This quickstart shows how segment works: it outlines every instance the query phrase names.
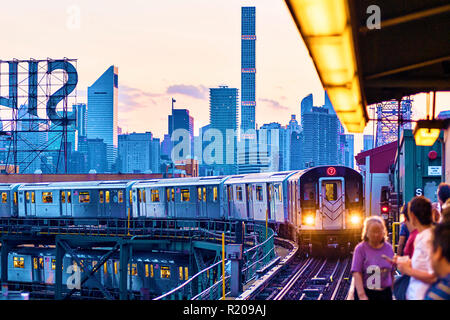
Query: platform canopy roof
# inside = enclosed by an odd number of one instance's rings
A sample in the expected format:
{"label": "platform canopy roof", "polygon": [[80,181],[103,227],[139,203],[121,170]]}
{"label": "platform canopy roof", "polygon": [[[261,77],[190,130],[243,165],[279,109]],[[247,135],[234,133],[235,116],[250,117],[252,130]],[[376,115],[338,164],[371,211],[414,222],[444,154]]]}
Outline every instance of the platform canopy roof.
{"label": "platform canopy roof", "polygon": [[338,116],[349,132],[362,132],[368,121],[367,105],[372,104],[422,92],[450,90],[450,3],[445,0],[285,0],[287,5],[313,60],[322,83],[328,94]]}

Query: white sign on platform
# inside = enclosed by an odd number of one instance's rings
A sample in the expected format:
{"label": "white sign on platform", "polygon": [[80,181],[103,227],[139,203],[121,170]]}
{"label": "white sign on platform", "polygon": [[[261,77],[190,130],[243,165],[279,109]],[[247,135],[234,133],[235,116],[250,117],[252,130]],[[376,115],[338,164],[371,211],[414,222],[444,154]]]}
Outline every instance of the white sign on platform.
{"label": "white sign on platform", "polygon": [[442,167],[440,166],[428,166],[428,175],[431,176],[438,176],[442,175]]}

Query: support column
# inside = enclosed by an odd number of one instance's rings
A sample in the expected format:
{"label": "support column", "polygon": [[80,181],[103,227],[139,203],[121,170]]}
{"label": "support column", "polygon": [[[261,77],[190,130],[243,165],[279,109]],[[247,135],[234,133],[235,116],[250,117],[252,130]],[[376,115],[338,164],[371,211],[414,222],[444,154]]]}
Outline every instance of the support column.
{"label": "support column", "polygon": [[55,277],[55,300],[60,300],[63,298],[62,295],[62,276],[63,258],[65,254],[65,251],[63,247],[60,242],[61,240],[57,239],[56,242],[56,256]]}
{"label": "support column", "polygon": [[129,244],[122,243],[120,246],[120,266],[119,270],[120,276],[119,286],[120,296],[120,300],[127,300],[128,298],[128,293],[127,282],[128,274],[129,252]]}
{"label": "support column", "polygon": [[8,280],[8,254],[11,248],[9,244],[6,240],[2,240],[1,243],[2,244],[1,251],[1,278],[0,282],[3,284],[6,284]]}

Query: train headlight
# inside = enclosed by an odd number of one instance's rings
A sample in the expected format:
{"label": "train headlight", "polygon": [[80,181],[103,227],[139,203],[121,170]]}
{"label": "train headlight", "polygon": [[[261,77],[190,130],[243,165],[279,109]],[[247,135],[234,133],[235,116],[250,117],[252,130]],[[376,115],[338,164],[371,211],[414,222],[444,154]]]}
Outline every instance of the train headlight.
{"label": "train headlight", "polygon": [[361,221],[361,216],[358,214],[352,214],[350,217],[350,221],[352,225],[360,225]]}
{"label": "train headlight", "polygon": [[315,218],[313,214],[308,214],[304,216],[303,222],[305,225],[314,226],[315,224]]}

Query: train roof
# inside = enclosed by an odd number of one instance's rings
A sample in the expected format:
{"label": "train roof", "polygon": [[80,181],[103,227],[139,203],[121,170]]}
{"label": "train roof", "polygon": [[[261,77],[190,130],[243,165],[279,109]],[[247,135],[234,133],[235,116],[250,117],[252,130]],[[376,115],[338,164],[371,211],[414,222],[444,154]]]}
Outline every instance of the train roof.
{"label": "train roof", "polygon": [[230,176],[230,178],[226,180],[225,184],[246,183],[270,182],[282,182],[289,177],[299,171],[284,171],[282,172],[274,172],[256,173],[237,175]]}
{"label": "train roof", "polygon": [[67,189],[71,189],[75,188],[80,189],[84,189],[115,188],[125,188],[129,185],[135,182],[134,180],[126,180],[122,181],[105,181],[69,182],[56,182],[36,183],[32,183],[22,184],[19,188],[19,190],[47,190],[54,189],[52,190]]}
{"label": "train roof", "polygon": [[204,185],[216,185],[220,184],[229,178],[229,176],[207,176],[203,177],[199,177],[179,178],[159,179],[161,180],[147,181],[145,180],[137,182],[133,187],[145,187],[149,186],[154,187],[189,186]]}

